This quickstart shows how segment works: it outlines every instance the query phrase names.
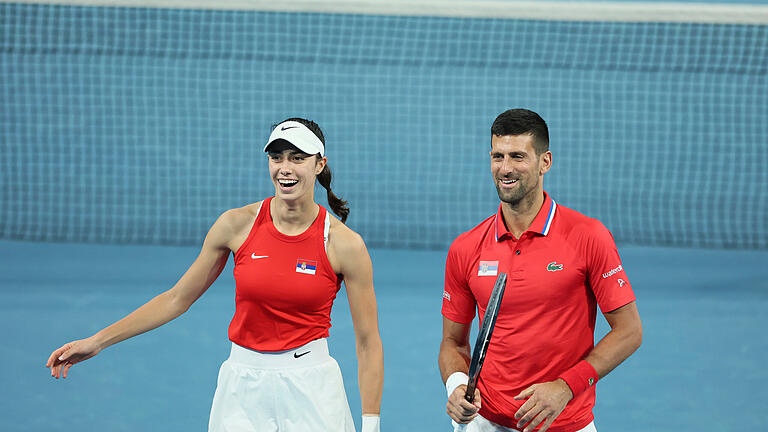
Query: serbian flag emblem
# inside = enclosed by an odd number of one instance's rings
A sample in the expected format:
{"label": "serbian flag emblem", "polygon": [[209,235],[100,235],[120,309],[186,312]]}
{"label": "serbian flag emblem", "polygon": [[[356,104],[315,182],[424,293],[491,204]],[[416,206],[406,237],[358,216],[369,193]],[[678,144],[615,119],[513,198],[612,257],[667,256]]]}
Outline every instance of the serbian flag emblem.
{"label": "serbian flag emblem", "polygon": [[301,273],[314,275],[316,272],[317,262],[315,261],[302,259],[298,259],[296,266],[296,272]]}
{"label": "serbian flag emblem", "polygon": [[498,272],[499,261],[479,261],[478,276],[496,276]]}

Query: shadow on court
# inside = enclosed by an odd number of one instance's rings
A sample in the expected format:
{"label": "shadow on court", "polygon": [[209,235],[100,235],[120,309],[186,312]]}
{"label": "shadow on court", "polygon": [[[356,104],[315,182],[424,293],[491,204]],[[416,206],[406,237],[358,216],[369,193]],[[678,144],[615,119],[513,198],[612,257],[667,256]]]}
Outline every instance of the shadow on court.
{"label": "shadow on court", "polygon": [[[193,260],[199,248],[88,245],[0,242],[0,323],[4,336],[2,346],[3,367],[0,431],[55,431],[88,430],[129,431],[205,431],[219,365],[228,355],[227,327],[234,310],[234,285],[230,265],[206,294],[183,316],[161,328],[112,347],[71,370],[69,379],[54,381],[43,365],[51,351],[69,340],[89,336],[171,286]],[[620,251],[635,292],[644,326],[644,343],[638,352],[599,384],[595,421],[599,431],[704,430],[761,430],[765,421],[758,414],[768,397],[768,373],[763,364],[768,357],[768,340],[762,332],[768,327],[768,251],[732,251],[623,247]],[[372,250],[381,332],[385,350],[385,382],[382,415],[383,431],[450,431],[445,409],[445,395],[436,362],[441,332],[441,295],[445,252]],[[342,367],[353,414],[359,428],[360,404],[357,389],[353,331],[346,298],[341,292],[334,307],[330,349]],[[604,319],[598,318],[598,337],[608,331]]]}

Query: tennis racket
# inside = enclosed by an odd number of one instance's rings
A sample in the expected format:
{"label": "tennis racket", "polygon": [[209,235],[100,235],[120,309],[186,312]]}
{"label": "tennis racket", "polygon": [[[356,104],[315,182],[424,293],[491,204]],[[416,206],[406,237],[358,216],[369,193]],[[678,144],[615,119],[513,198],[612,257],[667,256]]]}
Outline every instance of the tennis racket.
{"label": "tennis racket", "polygon": [[[495,325],[506,284],[507,277],[506,273],[501,272],[498,276],[490,297],[476,342],[475,343],[469,369],[469,378],[464,399],[471,403],[473,402],[478,377],[482,367]],[[458,424],[454,429],[455,432],[463,432],[466,428],[468,424]]]}

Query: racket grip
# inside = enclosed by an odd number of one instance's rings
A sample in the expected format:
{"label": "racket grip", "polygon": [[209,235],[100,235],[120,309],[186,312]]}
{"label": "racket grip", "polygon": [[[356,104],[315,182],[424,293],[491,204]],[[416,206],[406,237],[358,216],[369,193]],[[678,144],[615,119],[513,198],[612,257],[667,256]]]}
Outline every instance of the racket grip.
{"label": "racket grip", "polygon": [[467,402],[472,403],[474,402],[474,398],[476,386],[476,380],[471,378],[470,378],[465,391],[465,395],[464,398]]}

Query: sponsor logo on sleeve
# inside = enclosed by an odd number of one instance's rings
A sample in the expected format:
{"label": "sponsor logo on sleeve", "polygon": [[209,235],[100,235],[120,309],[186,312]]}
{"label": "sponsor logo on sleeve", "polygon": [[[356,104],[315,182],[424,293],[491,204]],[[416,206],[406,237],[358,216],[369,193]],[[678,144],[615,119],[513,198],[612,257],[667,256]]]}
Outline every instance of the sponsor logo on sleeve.
{"label": "sponsor logo on sleeve", "polygon": [[498,272],[499,261],[479,261],[478,276],[496,276]]}
{"label": "sponsor logo on sleeve", "polygon": [[451,301],[451,298],[450,293],[444,290],[443,293],[443,298],[449,301]]}
{"label": "sponsor logo on sleeve", "polygon": [[623,286],[626,282],[622,279],[618,279],[618,283],[620,287],[624,287]]}
{"label": "sponsor logo on sleeve", "polygon": [[617,267],[607,272],[602,274],[602,278],[605,278],[603,279],[610,277],[619,272],[623,270],[623,268],[621,264]]}

